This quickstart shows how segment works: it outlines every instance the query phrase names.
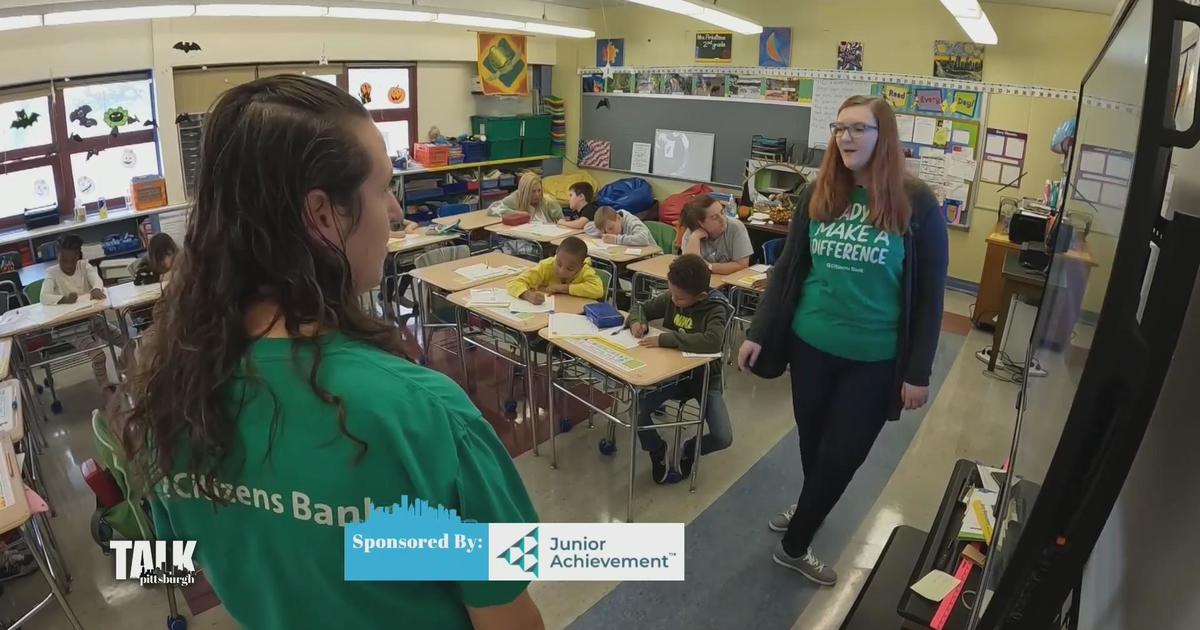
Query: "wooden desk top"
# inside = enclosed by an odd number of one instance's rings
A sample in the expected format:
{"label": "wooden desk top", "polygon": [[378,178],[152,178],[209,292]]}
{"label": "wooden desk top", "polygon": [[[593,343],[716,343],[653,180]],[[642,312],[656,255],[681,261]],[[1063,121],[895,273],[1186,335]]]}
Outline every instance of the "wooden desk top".
{"label": "wooden desk top", "polygon": [[580,344],[580,339],[567,338],[563,339],[551,339],[547,328],[539,331],[539,335],[553,344],[584,360],[589,364],[600,369],[620,381],[636,387],[649,387],[702,366],[716,359],[708,358],[685,358],[678,349],[635,347],[621,352],[644,363],[644,367],[631,371],[625,371],[596,358],[588,351],[587,347]]}
{"label": "wooden desk top", "polygon": [[0,440],[0,475],[4,476],[0,480],[0,533],[6,533],[24,524],[29,518],[31,514],[25,493],[25,488],[18,465],[17,459],[12,442],[5,440]]}
{"label": "wooden desk top", "polygon": [[23,407],[21,403],[19,380],[13,378],[0,383],[0,392],[7,394],[3,399],[3,406],[0,410],[0,437],[5,437],[8,441],[15,442],[24,438],[23,415]]}
{"label": "wooden desk top", "polygon": [[109,306],[116,310],[124,310],[152,304],[161,298],[163,287],[158,283],[136,286],[131,281],[107,288]]}
{"label": "wooden desk top", "polygon": [[446,242],[459,238],[459,234],[426,235],[428,234],[411,234],[404,238],[390,238],[388,242],[388,251],[391,253],[398,253],[411,251]]}
{"label": "wooden desk top", "polygon": [[0,338],[0,378],[5,378],[9,375],[12,349],[12,339],[8,337]]}
{"label": "wooden desk top", "polygon": [[748,230],[758,230],[786,237],[789,231],[789,225],[781,225],[772,223],[758,224],[747,221],[742,221],[742,223]]}
{"label": "wooden desk top", "polygon": [[[640,273],[666,281],[670,264],[679,256],[672,254],[664,254],[628,265],[630,272]],[[728,282],[729,275],[711,274],[710,288],[717,289],[724,287]]]}
{"label": "wooden desk top", "polygon": [[512,266],[524,269],[535,266],[533,262],[498,252],[490,252],[484,254],[415,269],[409,274],[414,278],[447,292],[457,292],[501,279],[506,280],[512,276],[492,277],[479,280],[471,280],[457,273],[458,269],[483,263],[491,267]]}
{"label": "wooden desk top", "polygon": [[[609,245],[605,248],[594,247],[598,244],[603,244],[602,240],[589,237],[579,236],[589,247],[589,256],[619,264],[623,264],[648,258],[663,253],[658,245],[636,246]],[[559,246],[566,237],[564,236],[551,241],[553,245]],[[628,250],[634,250],[638,253],[632,253]]]}
{"label": "wooden desk top", "polygon": [[39,303],[26,306],[7,312],[0,316],[0,337],[11,337],[44,328],[83,320],[96,315],[109,307],[108,297],[100,300],[82,299],[74,304],[66,305],[43,305]]}
{"label": "wooden desk top", "polygon": [[[766,278],[766,272],[758,271],[752,268],[747,269],[724,276],[726,283],[739,288],[754,290],[753,285],[755,281]],[[755,290],[761,293],[763,290]]]}
{"label": "wooden desk top", "polygon": [[487,210],[485,209],[456,215],[434,219],[434,223],[441,225],[453,225],[458,222],[460,229],[466,231],[471,231],[484,228],[501,223],[501,218],[489,215]]}
{"label": "wooden desk top", "polygon": [[[1080,262],[1092,267],[1098,266],[1098,264],[1091,255],[1088,246],[1085,240],[1079,250],[1072,249],[1062,254],[1067,258]],[[1013,243],[1009,240],[1009,235],[996,228],[987,238],[987,243],[996,245],[1010,249],[1015,251],[1020,249],[1020,245]]]}
{"label": "wooden desk top", "polygon": [[538,224],[527,223],[519,226],[508,226],[501,223],[491,225],[485,227],[487,231],[502,235],[511,238],[537,242],[547,244],[551,244],[556,240],[563,239],[568,236],[581,234],[584,230],[567,228],[554,226],[566,231],[552,235],[544,235],[525,231],[531,227]]}
{"label": "wooden desk top", "polygon": [[[536,313],[525,319],[518,319],[517,316],[525,314],[509,313],[506,306],[468,306],[470,290],[452,293],[448,298],[451,303],[522,333],[531,334],[547,328],[549,324],[549,313]],[[560,294],[555,294],[555,313],[582,314],[584,305],[596,302],[596,300]],[[511,278],[504,278],[474,288],[506,288]]]}

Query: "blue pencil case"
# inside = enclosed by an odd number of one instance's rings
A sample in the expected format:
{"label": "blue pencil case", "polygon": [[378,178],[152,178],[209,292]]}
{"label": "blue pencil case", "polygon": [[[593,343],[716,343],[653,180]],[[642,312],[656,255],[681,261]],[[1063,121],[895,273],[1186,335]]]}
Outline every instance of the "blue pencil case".
{"label": "blue pencil case", "polygon": [[584,306],[584,315],[599,329],[606,329],[621,326],[624,322],[624,318],[618,310],[611,304],[604,302],[588,304]]}

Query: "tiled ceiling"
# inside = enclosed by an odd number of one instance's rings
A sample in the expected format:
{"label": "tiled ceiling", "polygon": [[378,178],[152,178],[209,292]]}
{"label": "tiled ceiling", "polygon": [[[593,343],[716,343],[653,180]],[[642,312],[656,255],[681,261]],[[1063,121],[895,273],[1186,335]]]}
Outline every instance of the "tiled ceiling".
{"label": "tiled ceiling", "polygon": [[[1109,15],[1113,13],[1121,0],[983,0],[988,3],[1016,4],[1037,7],[1062,9],[1098,13]],[[548,0],[549,3],[589,9],[604,6],[610,7],[625,4],[624,0]],[[757,0],[765,6],[770,6],[784,0]],[[907,0],[911,2],[917,1],[936,4],[938,0]]]}

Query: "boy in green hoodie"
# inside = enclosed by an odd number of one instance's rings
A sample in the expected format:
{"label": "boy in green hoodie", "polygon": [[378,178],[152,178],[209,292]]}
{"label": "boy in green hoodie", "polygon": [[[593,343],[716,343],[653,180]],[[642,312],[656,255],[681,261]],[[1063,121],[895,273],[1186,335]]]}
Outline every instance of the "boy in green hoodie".
{"label": "boy in green hoodie", "polygon": [[[675,348],[685,352],[709,354],[722,352],[726,324],[731,310],[728,302],[721,293],[710,292],[710,272],[704,259],[689,253],[674,260],[668,269],[668,291],[633,307],[629,316],[630,330],[641,346]],[[729,414],[723,399],[719,360],[710,363],[705,422],[709,431],[700,439],[700,455],[725,449],[732,444],[732,429]],[[651,412],[668,400],[696,398],[702,393],[702,368],[693,371],[690,379],[643,396],[639,403],[638,426],[652,427]],[[670,476],[670,470],[665,461],[667,445],[657,431],[651,428],[641,428],[638,433],[642,448],[650,454],[654,481],[660,484],[678,481]],[[694,462],[694,441],[688,440],[683,447],[679,473],[682,478],[689,478]],[[649,330],[648,321],[662,318],[665,331],[656,336],[646,336]]]}

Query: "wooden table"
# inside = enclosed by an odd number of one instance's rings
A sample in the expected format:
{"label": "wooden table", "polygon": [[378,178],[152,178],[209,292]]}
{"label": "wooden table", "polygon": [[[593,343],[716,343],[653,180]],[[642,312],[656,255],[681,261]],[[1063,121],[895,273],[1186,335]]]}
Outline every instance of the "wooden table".
{"label": "wooden table", "polygon": [[100,314],[110,306],[107,296],[103,299],[97,300],[82,298],[74,304],[66,305],[45,305],[38,303],[25,306],[0,315],[0,337],[12,337],[47,328],[83,320]]}
{"label": "wooden table", "polygon": [[[533,444],[532,450],[535,455],[539,454],[536,425],[537,421],[537,407],[534,396],[533,383],[534,367],[533,336],[549,325],[549,313],[519,314],[510,313],[506,306],[469,306],[470,290],[452,293],[447,299],[456,306],[456,321],[459,343],[459,355],[464,382],[471,386],[465,351],[467,344],[477,347],[515,366],[524,367],[526,376],[527,413]],[[471,338],[466,333],[466,316],[467,312],[486,320],[494,326],[510,331],[519,344],[520,358],[515,358],[499,351],[498,343],[491,346]],[[561,294],[555,294],[555,313],[581,314],[585,305],[596,302],[596,300]],[[492,281],[477,288],[506,288],[511,278]],[[556,465],[556,452],[552,464]]]}
{"label": "wooden table", "polygon": [[1002,307],[998,314],[994,330],[991,352],[988,363],[988,371],[994,371],[996,365],[1012,299],[1018,295],[1037,300],[1041,298],[1044,292],[1046,284],[1046,276],[1042,274],[1023,268],[1019,263],[1018,254],[1012,253],[1005,258],[1002,273]]}
{"label": "wooden table", "polygon": [[388,242],[388,251],[393,254],[404,253],[447,242],[458,239],[460,235],[449,233],[432,235],[426,234],[411,234],[403,238],[390,238]]}
{"label": "wooden table", "polygon": [[457,328],[454,322],[432,322],[432,306],[435,295],[444,298],[449,294],[498,280],[511,278],[514,273],[480,279],[470,279],[457,273],[459,269],[479,264],[486,264],[491,267],[512,266],[523,270],[535,266],[530,261],[498,252],[491,252],[479,255],[415,269],[409,273],[415,284],[414,288],[417,301],[417,322],[419,342],[426,359],[432,331],[439,328]]}
{"label": "wooden table", "polygon": [[740,288],[753,290],[758,293],[762,293],[764,290],[756,290],[752,287],[756,281],[766,278],[767,272],[751,267],[749,267],[740,271],[723,276],[725,284]]}
{"label": "wooden table", "polygon": [[[623,265],[662,254],[661,248],[655,244],[644,246],[627,246],[611,244],[605,244],[602,240],[588,236],[579,236],[588,246],[588,255],[594,259],[599,259],[619,265]],[[551,241],[553,245],[560,246],[563,240],[568,237],[564,236]]]}
{"label": "wooden table", "polygon": [[23,287],[27,287],[35,283],[44,279],[49,269],[54,266],[58,265],[58,260],[52,260],[22,267],[16,270]]}
{"label": "wooden table", "polygon": [[466,232],[470,232],[476,230],[501,223],[501,217],[489,215],[488,210],[484,209],[450,216],[433,219],[433,223],[446,226],[458,224],[458,228]]}
{"label": "wooden table", "polygon": [[[640,399],[646,392],[657,390],[686,378],[694,369],[703,368],[702,391],[707,391],[712,362],[722,360],[704,357],[685,357],[678,349],[634,347],[620,352],[643,363],[642,367],[632,370],[623,369],[604,360],[578,338],[550,338],[549,329],[543,329],[537,334],[551,343],[547,353],[548,414],[553,419],[555,391],[560,392],[610,420],[609,439],[615,438],[616,425],[629,429],[629,480],[626,522],[633,522],[632,508],[637,459],[641,450],[637,444],[638,419]],[[625,388],[631,402],[629,420],[625,421],[574,392],[565,384],[568,367],[576,362],[581,362],[608,375]],[[655,423],[653,429],[666,429],[692,425],[702,435],[707,397],[698,396],[699,411],[695,420]],[[691,488],[694,492],[698,471],[699,458],[692,469]],[[551,429],[552,452],[556,453],[556,432],[552,422]],[[560,356],[560,370],[555,367],[555,352]],[[698,436],[695,442],[698,451],[700,441]],[[556,381],[555,373],[563,375]]]}
{"label": "wooden table", "polygon": [[[666,282],[670,264],[679,256],[672,254],[664,254],[630,264],[627,268],[633,273],[632,283],[632,299],[636,302],[643,293],[639,290],[639,283],[648,284],[652,280]],[[728,276],[717,274],[710,274],[710,289],[721,289],[726,285]]]}
{"label": "wooden table", "polygon": [[[1006,255],[1020,251],[1020,245],[1010,242],[1008,234],[1002,231],[998,223],[986,240],[987,245],[984,264],[977,292],[976,301],[971,318],[976,327],[990,326],[1001,310],[1007,308],[1007,302],[1003,300],[1003,283],[1002,272]],[[1060,261],[1066,261],[1071,267],[1075,267],[1086,285],[1088,270],[1099,265],[1090,253],[1087,243],[1085,241],[1080,250],[1070,250],[1059,255]]]}
{"label": "wooden table", "polygon": [[581,234],[584,230],[555,226],[559,231],[553,234],[540,234],[528,231],[530,228],[545,224],[528,223],[516,226],[509,226],[497,223],[484,228],[491,233],[509,238],[523,240],[544,244],[552,244],[556,240],[563,239],[568,236]]}
{"label": "wooden table", "polygon": [[756,230],[769,233],[773,235],[786,237],[789,231],[789,225],[785,224],[782,225],[768,222],[764,224],[754,223],[747,221],[742,221],[742,224],[749,230]]}

